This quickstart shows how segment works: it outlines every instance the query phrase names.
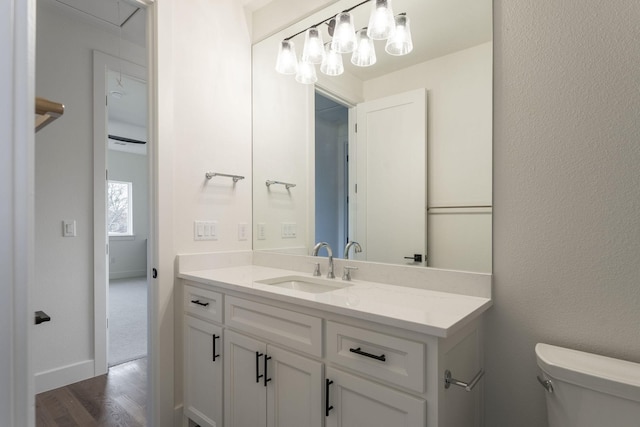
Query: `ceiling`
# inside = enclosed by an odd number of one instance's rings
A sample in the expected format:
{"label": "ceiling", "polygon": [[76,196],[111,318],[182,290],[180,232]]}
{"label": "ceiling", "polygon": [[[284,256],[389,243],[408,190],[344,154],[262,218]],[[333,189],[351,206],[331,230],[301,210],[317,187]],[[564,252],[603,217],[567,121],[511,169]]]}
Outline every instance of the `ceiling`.
{"label": "ceiling", "polygon": [[123,39],[141,46],[145,46],[146,42],[145,26],[146,22],[146,18],[144,9],[138,8],[126,0],[46,0],[48,3],[56,5],[87,20],[89,22],[106,25],[121,34]]}

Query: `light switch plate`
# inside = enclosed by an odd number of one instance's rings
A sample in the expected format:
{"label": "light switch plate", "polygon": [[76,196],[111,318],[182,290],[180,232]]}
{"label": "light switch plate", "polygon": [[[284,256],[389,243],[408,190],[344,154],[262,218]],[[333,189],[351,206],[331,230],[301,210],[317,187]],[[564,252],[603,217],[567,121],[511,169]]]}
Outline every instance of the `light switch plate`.
{"label": "light switch plate", "polygon": [[62,224],[63,226],[63,237],[75,237],[77,236],[76,231],[76,221],[74,220],[63,220]]}
{"label": "light switch plate", "polygon": [[198,241],[207,240],[217,240],[217,221],[194,221],[194,240]]}

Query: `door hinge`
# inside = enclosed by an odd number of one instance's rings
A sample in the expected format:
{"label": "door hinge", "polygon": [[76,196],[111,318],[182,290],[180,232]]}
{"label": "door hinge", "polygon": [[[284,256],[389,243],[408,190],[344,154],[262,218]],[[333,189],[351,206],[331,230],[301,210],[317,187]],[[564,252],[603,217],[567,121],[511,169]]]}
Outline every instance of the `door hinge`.
{"label": "door hinge", "polygon": [[358,125],[356,122],[355,127],[355,133],[359,132],[358,131]]}
{"label": "door hinge", "polygon": [[355,192],[357,195],[358,190],[358,186],[356,182],[355,187]]}
{"label": "door hinge", "polygon": [[105,177],[107,181],[108,179],[108,170],[105,170]]}

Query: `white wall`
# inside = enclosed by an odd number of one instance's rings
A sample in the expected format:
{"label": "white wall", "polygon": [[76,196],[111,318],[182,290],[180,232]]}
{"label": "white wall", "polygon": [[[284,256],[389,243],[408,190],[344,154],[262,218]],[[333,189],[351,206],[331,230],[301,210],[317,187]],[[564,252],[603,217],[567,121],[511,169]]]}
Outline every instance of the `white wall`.
{"label": "white wall", "polygon": [[[36,93],[40,96],[64,103],[66,108],[64,116],[42,130],[36,135],[35,162],[35,236],[36,242],[35,265],[35,285],[33,291],[33,308],[46,311],[53,320],[34,329],[33,338],[33,365],[36,376],[36,390],[40,391],[82,379],[93,375],[93,305],[93,149],[92,50],[96,49],[112,55],[118,54],[118,33],[86,22],[78,15],[38,1],[36,69]],[[144,48],[123,41],[121,47],[122,57],[137,63],[145,63]],[[62,237],[62,220],[76,220],[78,237]]]}
{"label": "white wall", "polygon": [[485,43],[480,45],[441,57],[374,79],[364,82],[364,97],[367,101],[419,88],[428,89],[427,162],[427,193],[429,212],[427,224],[428,248],[428,265],[433,267],[484,272],[491,272],[491,208],[479,209],[433,209],[438,207],[463,206],[492,206],[492,107],[492,43]]}
{"label": "white wall", "polygon": [[[251,42],[241,2],[230,0],[180,0],[161,7],[160,43],[170,41],[171,51],[161,44],[159,92],[160,119],[160,179],[171,179],[159,183],[157,188],[161,214],[160,245],[171,248],[171,256],[161,260],[160,273],[163,278],[173,274],[173,262],[176,254],[242,250],[250,250],[252,246],[251,223],[252,166],[251,157]],[[172,343],[168,324],[159,328],[166,344],[173,344],[173,373],[168,372],[166,348],[160,349],[156,361],[166,369],[156,372],[164,377],[175,378],[173,389],[173,403],[178,407],[182,401],[182,320],[180,316],[173,317],[173,310],[181,314],[181,290],[161,285],[163,294],[159,303],[163,322],[172,322],[175,338]],[[218,241],[194,241],[193,220],[218,220]],[[230,178],[216,177],[209,181],[204,178],[207,171],[242,175],[246,178],[234,184]],[[238,240],[238,223],[248,224],[247,240]],[[157,419],[166,425],[171,421],[164,418]],[[170,225],[162,218],[172,217]],[[171,394],[163,389],[164,399]],[[170,301],[175,289],[175,300]],[[171,237],[165,235],[170,229]]]}
{"label": "white wall", "polygon": [[[264,42],[253,46],[253,68],[254,72],[253,89],[253,155],[254,185],[253,198],[254,224],[265,224],[265,240],[254,239],[254,249],[302,250],[305,255],[308,243],[314,239],[314,232],[309,222],[315,207],[308,195],[313,193],[314,181],[309,178],[314,175],[315,153],[313,146],[315,127],[313,114],[314,90],[312,85],[298,84],[292,76],[278,74],[274,68],[278,45],[277,41],[273,43]],[[297,224],[297,238],[281,238],[281,226],[283,222]],[[273,185],[267,189],[265,180],[274,180],[297,184],[288,190],[283,185]]]}
{"label": "white wall", "polygon": [[619,0],[613,5],[594,0],[569,0],[560,2],[498,1],[494,2],[495,53],[494,130],[494,305],[487,315],[485,357],[486,426],[546,427],[544,392],[536,380],[535,342],[545,342],[640,362],[640,214],[640,114],[640,28],[640,4],[635,0]]}
{"label": "white wall", "polygon": [[[149,236],[149,230],[148,221],[149,209],[147,165],[147,155],[136,154],[113,150],[108,150],[108,167],[110,180],[132,182],[133,228],[134,237],[109,237],[109,279],[116,279],[146,276],[147,270],[147,240]],[[113,129],[118,128],[117,123],[110,122],[108,131],[113,134]],[[119,133],[115,135],[131,138],[136,138],[132,133]],[[146,137],[137,136],[138,139],[146,140]],[[141,132],[143,136],[147,132]]]}

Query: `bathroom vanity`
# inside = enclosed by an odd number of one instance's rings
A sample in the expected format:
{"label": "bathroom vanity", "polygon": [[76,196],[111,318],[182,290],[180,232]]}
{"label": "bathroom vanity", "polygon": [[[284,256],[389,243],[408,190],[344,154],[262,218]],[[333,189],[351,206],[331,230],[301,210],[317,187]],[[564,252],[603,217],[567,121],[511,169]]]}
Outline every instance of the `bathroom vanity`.
{"label": "bathroom vanity", "polygon": [[[459,274],[472,295],[427,289],[432,279],[420,280],[420,286],[401,286],[359,279],[371,275],[382,277],[374,268],[391,268],[348,261],[359,269],[351,281],[312,276],[308,263],[320,258],[279,255],[280,264],[276,269],[255,257],[248,263],[216,264],[216,268],[207,269],[179,260],[180,292],[183,304],[184,388],[184,425],[243,427],[250,426],[309,427],[336,426],[426,426],[467,427],[480,425],[482,390],[482,348],[481,315],[491,306],[489,275],[431,270],[431,274],[442,277]],[[429,270],[396,266],[393,276],[398,280],[414,281]],[[447,386],[446,376],[467,384]],[[335,267],[340,273],[347,262],[339,261]],[[284,259],[288,267],[281,269]]]}

